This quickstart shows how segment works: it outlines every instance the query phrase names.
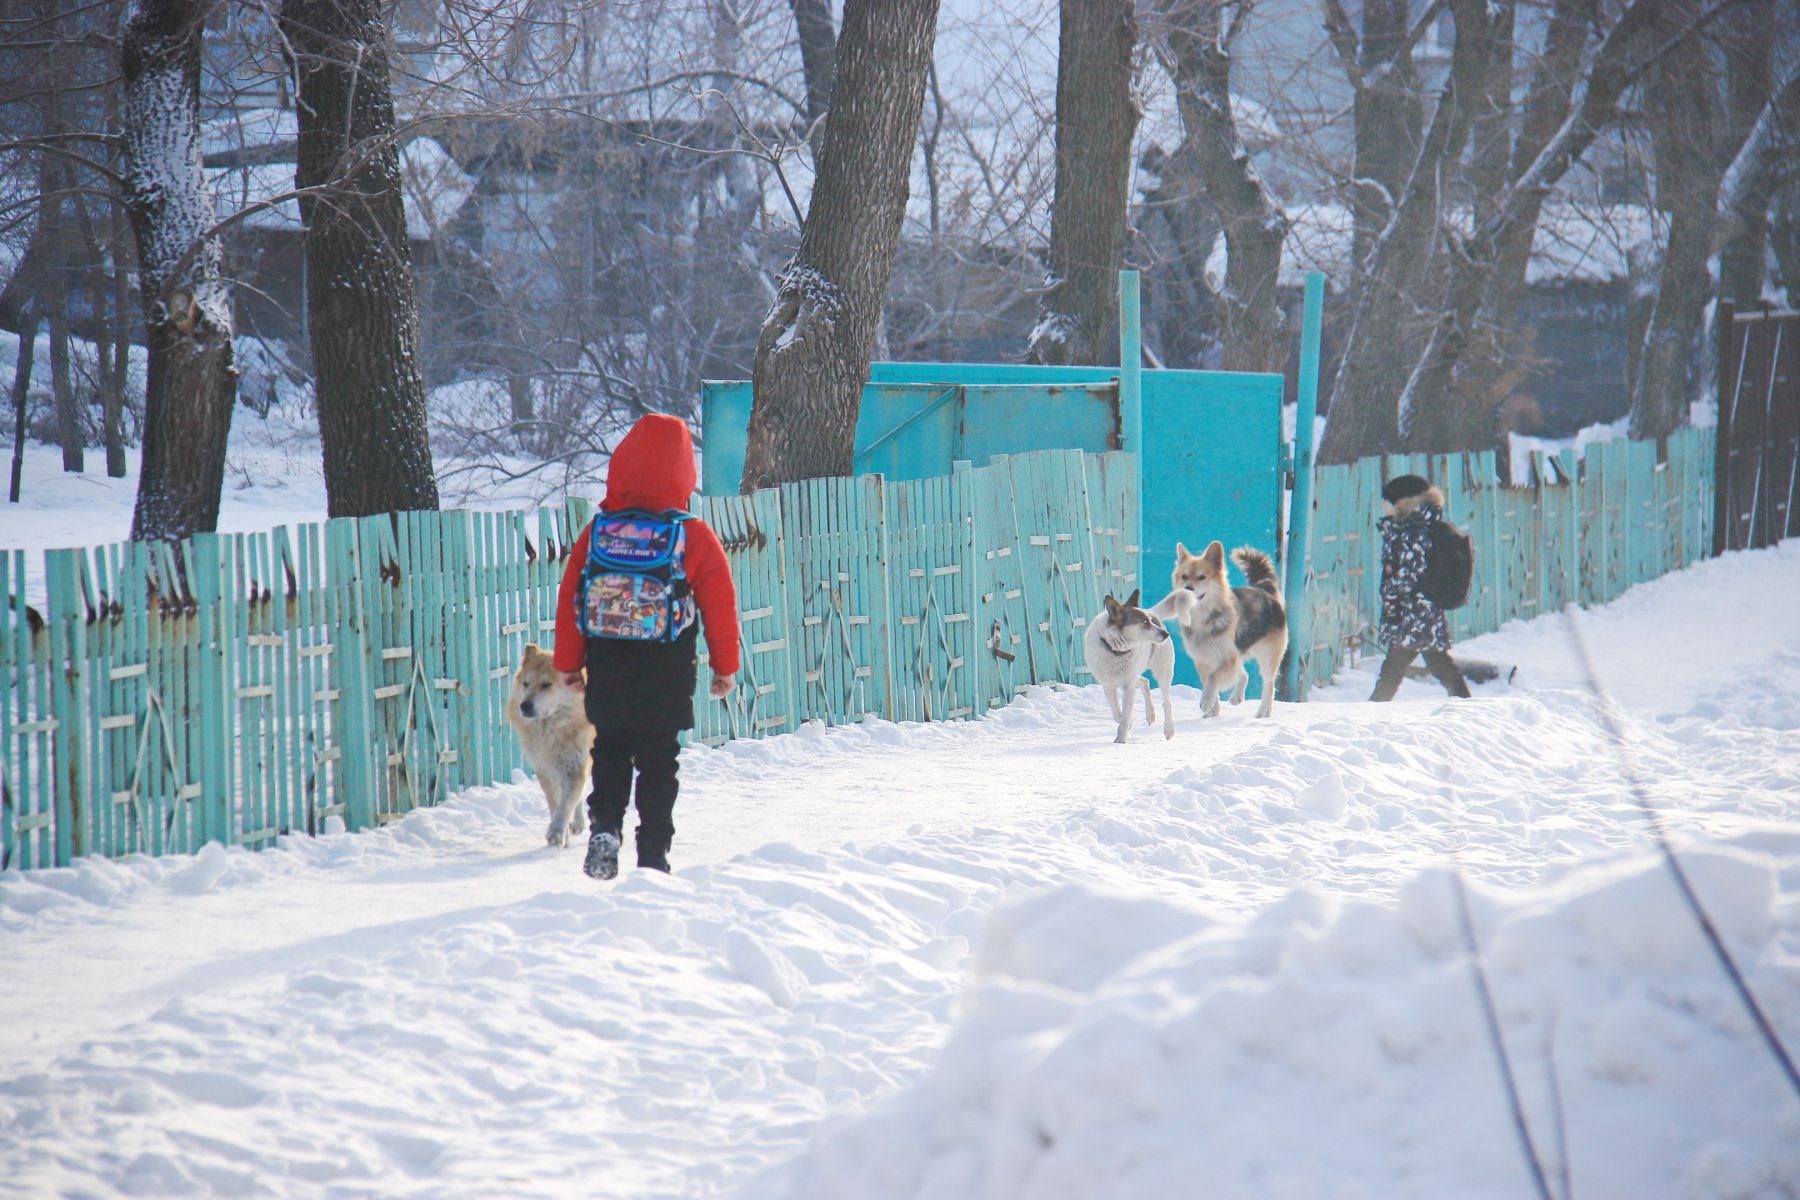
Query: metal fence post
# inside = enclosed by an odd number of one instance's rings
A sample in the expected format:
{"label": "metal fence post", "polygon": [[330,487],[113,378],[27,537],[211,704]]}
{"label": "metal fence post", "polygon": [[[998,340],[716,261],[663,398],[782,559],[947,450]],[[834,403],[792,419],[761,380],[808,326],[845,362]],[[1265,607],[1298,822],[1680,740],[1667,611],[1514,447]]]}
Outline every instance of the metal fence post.
{"label": "metal fence post", "polygon": [[1314,270],[1305,277],[1301,348],[1294,445],[1294,472],[1286,552],[1283,564],[1285,602],[1289,625],[1289,650],[1283,670],[1284,700],[1304,701],[1309,686],[1305,661],[1310,655],[1312,622],[1307,591],[1310,573],[1310,543],[1315,449],[1314,433],[1317,405],[1324,275]]}

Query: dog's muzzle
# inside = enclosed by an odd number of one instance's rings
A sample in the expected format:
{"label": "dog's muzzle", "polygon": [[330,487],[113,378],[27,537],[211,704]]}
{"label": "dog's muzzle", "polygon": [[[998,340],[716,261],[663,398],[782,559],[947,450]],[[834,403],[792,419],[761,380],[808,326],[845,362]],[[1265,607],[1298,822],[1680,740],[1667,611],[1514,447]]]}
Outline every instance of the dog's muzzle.
{"label": "dog's muzzle", "polygon": [[521,715],[528,719],[535,719],[536,714],[533,703],[529,700],[525,700],[520,703],[519,708]]}

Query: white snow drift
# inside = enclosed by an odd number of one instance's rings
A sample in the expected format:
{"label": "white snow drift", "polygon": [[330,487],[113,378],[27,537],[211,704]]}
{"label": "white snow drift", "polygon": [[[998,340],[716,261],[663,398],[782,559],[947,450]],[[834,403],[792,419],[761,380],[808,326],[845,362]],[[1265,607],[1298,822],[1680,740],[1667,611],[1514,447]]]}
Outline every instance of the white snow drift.
{"label": "white snow drift", "polygon": [[[1800,1190],[1800,1111],[1655,858],[1558,617],[1472,642],[1467,651],[1522,665],[1522,685],[1451,703],[1429,682],[1409,682],[1393,706],[1365,705],[1366,671],[1307,705],[1200,721],[1197,692],[1179,691],[1177,738],[1119,745],[1095,689],[1042,689],[983,722],[815,730],[686,756],[673,878],[630,872],[614,887],[582,879],[575,854],[541,847],[542,802],[527,782],[474,790],[378,833],[291,840],[262,855],[236,850],[0,876],[0,1195],[1009,1197],[1527,1196],[1533,1189],[1457,916],[1461,878],[1532,1143],[1554,1196],[1778,1196]],[[1720,931],[1790,1047],[1800,1042],[1800,625],[1800,547],[1720,559],[1635,591],[1582,626],[1626,712],[1629,748]]]}

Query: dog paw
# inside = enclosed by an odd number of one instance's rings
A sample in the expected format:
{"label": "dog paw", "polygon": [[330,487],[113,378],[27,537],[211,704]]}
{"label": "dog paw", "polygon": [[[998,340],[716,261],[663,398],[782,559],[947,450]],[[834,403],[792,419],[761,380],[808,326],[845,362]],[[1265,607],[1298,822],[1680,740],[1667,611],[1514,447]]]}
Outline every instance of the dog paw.
{"label": "dog paw", "polygon": [[569,844],[570,837],[569,828],[565,823],[553,820],[546,833],[546,844],[552,847],[563,848]]}
{"label": "dog paw", "polygon": [[1175,730],[1173,725],[1165,725],[1165,740],[1172,740],[1175,735]]}

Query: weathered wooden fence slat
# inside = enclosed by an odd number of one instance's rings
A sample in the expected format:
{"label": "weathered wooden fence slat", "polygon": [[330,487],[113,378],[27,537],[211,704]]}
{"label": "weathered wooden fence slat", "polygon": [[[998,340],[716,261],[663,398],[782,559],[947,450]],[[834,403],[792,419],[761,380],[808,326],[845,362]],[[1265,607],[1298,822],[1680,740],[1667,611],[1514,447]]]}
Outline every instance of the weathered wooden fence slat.
{"label": "weathered wooden fence slat", "polygon": [[1382,648],[1372,639],[1379,620],[1380,538],[1376,528],[1382,480],[1404,473],[1425,474],[1445,492],[1447,517],[1472,534],[1476,544],[1476,569],[1469,602],[1452,614],[1452,631],[1459,640],[1492,631],[1509,621],[1553,611],[1571,602],[1586,607],[1613,600],[1626,589],[1702,559],[1713,539],[1715,450],[1713,429],[1681,429],[1662,443],[1617,441],[1589,446],[1580,461],[1573,451],[1531,456],[1529,485],[1516,487],[1501,481],[1493,453],[1436,456],[1393,455],[1317,469],[1308,573],[1311,634],[1299,675],[1310,684],[1326,683],[1340,668]]}
{"label": "weathered wooden fence slat", "polygon": [[[477,783],[505,779],[524,763],[504,716],[511,675],[528,642],[551,647],[562,569],[593,508],[573,500],[535,513],[415,512],[151,544],[47,552],[43,623],[27,609],[25,553],[0,554],[0,868],[63,865],[79,855],[190,852],[211,841],[264,848],[285,835],[381,825]],[[1069,450],[1027,453],[930,479],[891,483],[877,475],[799,483],[746,496],[695,497],[695,510],[719,532],[737,579],[742,658],[738,689],[724,701],[706,694],[711,672],[700,673],[695,739],[709,744],[794,730],[802,721],[939,720],[971,716],[1006,703],[1032,683],[1083,681],[1079,633],[1107,590],[1123,596],[1138,584],[1136,457]]]}

